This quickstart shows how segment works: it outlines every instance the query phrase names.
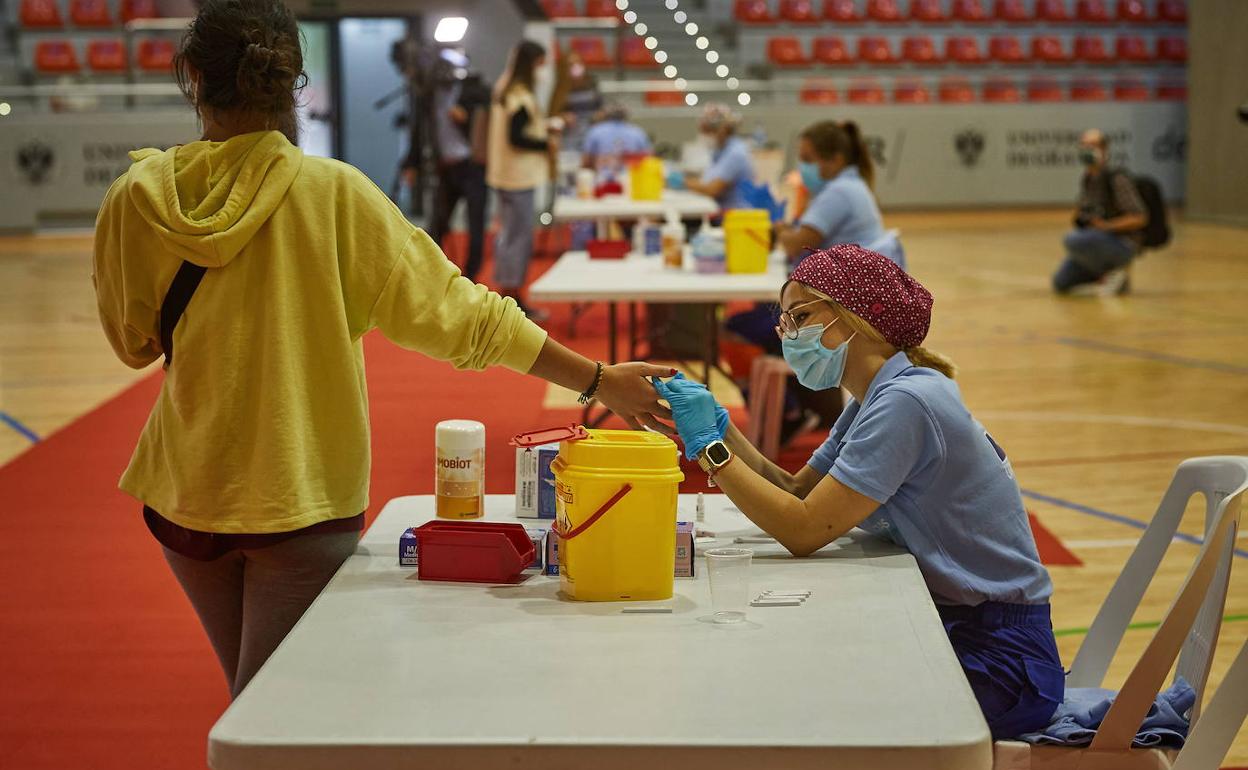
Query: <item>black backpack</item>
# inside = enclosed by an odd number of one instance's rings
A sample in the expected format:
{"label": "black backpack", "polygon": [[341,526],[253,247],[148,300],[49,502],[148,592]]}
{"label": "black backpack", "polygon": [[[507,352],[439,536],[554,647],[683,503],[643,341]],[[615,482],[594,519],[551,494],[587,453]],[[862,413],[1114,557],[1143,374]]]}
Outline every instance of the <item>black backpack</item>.
{"label": "black backpack", "polygon": [[1142,246],[1149,248],[1158,248],[1167,244],[1170,239],[1170,231],[1167,221],[1167,213],[1160,186],[1155,179],[1147,176],[1134,176],[1132,180],[1147,212],[1147,223],[1141,231],[1142,239]]}

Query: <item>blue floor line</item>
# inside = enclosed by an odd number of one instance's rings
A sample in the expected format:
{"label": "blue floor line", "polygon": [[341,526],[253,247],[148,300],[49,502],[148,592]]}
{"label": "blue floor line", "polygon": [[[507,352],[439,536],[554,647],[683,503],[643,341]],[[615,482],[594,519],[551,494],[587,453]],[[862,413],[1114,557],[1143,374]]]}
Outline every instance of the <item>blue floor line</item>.
{"label": "blue floor line", "polygon": [[1059,344],[1133,357],[1192,368],[1199,368],[1234,374],[1248,374],[1248,367],[1214,361],[1177,356],[1144,349],[1133,348],[1100,341],[1069,337],[1061,337],[1056,340]]}
{"label": "blue floor line", "polygon": [[[1147,523],[1117,514],[1107,512],[1062,499],[1025,489],[1020,489],[1023,496],[1106,520],[1143,530],[1147,529]],[[1199,546],[1205,543],[1202,538],[1176,531],[1174,538]],[[1248,551],[1236,548],[1233,552],[1235,556],[1248,559]]]}
{"label": "blue floor line", "polygon": [[40,437],[32,430],[6,412],[0,411],[0,422],[4,423],[33,443],[39,443]]}

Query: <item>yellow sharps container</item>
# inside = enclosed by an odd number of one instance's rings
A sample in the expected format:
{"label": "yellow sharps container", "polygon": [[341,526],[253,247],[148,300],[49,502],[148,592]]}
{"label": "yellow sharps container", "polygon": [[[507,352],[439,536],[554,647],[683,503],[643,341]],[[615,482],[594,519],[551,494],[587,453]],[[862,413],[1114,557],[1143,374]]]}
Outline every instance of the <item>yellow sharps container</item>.
{"label": "yellow sharps container", "polygon": [[556,529],[560,534],[559,555],[562,592],[570,599],[584,601],[659,600],[671,598],[673,591],[678,484],[683,480],[676,443],[663,435],[642,431],[589,429],[588,438],[561,441],[559,454],[551,465],[556,483]]}

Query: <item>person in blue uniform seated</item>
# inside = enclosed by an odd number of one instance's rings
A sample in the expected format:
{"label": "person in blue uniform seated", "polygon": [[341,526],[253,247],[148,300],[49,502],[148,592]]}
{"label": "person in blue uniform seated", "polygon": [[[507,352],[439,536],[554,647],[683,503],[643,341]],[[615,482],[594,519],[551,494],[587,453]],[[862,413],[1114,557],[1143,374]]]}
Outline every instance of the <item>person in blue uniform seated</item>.
{"label": "person in blue uniform seated", "polygon": [[1064,695],[1064,676],[1050,621],[1051,580],[1040,560],[1015,477],[1005,451],[966,409],[947,358],[921,346],[930,324],[931,293],[888,258],[853,245],[840,245],[808,255],[781,289],[780,335],[786,359],[807,388],[846,387],[854,399],[803,469],[793,474],[768,461],[743,436],[703,385],[681,378],[655,381],[657,390],[669,403],[687,458],[697,460],[740,511],[797,557],[811,556],[857,526],[892,541],[913,553],[958,658],[995,738],[1009,738],[1045,728]]}
{"label": "person in blue uniform seated", "polygon": [[643,128],[630,122],[627,108],[617,102],[612,102],[603,109],[601,120],[591,126],[582,141],[582,164],[584,168],[597,169],[600,162],[619,163],[623,157],[647,154],[651,152],[651,143]]}
{"label": "person in blue uniform seated", "polygon": [[708,105],[700,120],[698,139],[710,150],[711,164],[701,175],[687,175],[684,181],[686,189],[715,198],[722,211],[738,208],[749,208],[739,187],[741,182],[753,182],[755,174],[750,148],[746,140],[736,135],[741,119],[739,114],[723,105]]}

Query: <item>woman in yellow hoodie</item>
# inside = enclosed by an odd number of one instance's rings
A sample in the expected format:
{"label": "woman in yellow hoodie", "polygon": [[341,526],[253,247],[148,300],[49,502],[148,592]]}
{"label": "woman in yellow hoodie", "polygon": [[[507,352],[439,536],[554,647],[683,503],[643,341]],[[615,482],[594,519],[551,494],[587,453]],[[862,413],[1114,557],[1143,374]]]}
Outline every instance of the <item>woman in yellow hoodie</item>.
{"label": "woman in yellow hoodie", "polygon": [[[203,120],[203,140],[167,150],[136,151],[132,167],[112,185],[98,215],[93,268],[101,318],[108,339],[123,362],[140,369],[165,354],[168,374],[120,487],[143,502],[145,519],[203,623],[235,696],[239,693],[356,545],[367,505],[370,462],[368,410],[361,336],[375,327],[397,344],[466,369],[505,366],[595,396],[634,426],[662,427],[654,417],[668,415],[644,377],[671,371],[638,363],[604,367],[561,346],[525,317],[515,303],[471,282],[360,171],[337,161],[305,156],[293,144],[295,95],[304,80],[299,34],[294,18],[278,0],[206,0],[185,35],[176,63],[179,82]],[[187,262],[205,270],[180,320],[162,344],[161,310],[175,276]]]}

